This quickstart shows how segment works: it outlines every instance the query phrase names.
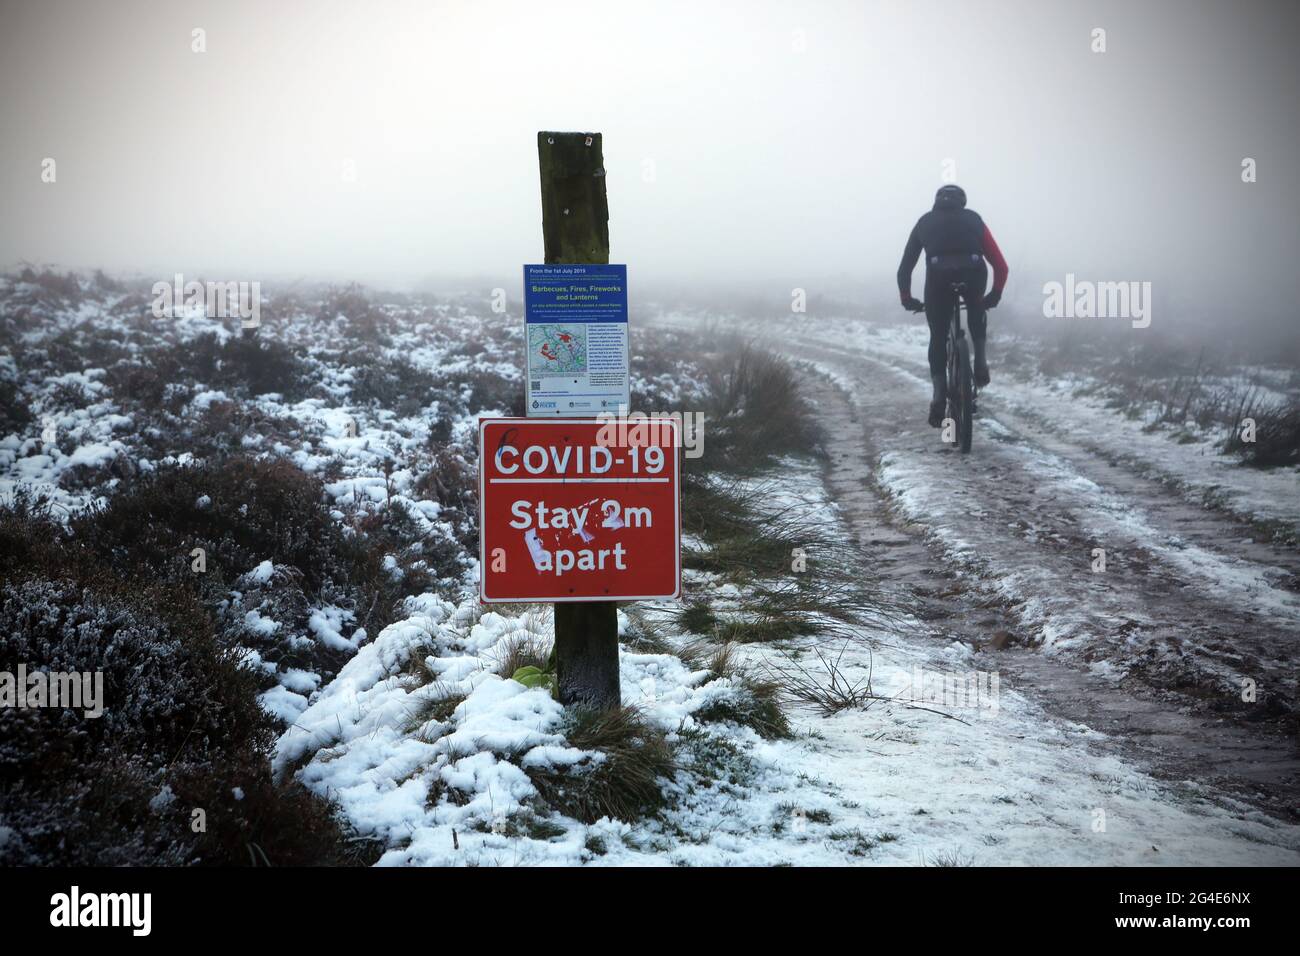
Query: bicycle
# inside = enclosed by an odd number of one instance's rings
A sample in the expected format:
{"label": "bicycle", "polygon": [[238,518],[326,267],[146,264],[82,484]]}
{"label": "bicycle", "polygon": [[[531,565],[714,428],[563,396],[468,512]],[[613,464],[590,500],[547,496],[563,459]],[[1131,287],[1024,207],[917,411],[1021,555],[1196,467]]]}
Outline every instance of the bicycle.
{"label": "bicycle", "polygon": [[[976,409],[975,400],[979,390],[974,381],[970,343],[960,320],[967,289],[965,282],[951,282],[949,287],[953,295],[953,309],[948,331],[946,381],[947,403],[947,415],[957,427],[957,443],[962,453],[970,453],[973,434],[973,417]],[[923,312],[925,303],[921,303],[914,311]]]}

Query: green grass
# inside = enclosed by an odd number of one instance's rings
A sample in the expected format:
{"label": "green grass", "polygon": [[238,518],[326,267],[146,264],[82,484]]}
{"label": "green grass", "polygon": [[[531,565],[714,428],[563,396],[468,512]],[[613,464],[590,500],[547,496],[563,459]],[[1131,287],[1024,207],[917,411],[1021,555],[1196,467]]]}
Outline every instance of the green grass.
{"label": "green grass", "polygon": [[437,721],[441,723],[448,723],[459,704],[464,701],[467,695],[451,686],[437,681],[434,694],[421,700],[408,718],[406,727],[407,733],[414,733],[430,721]]}
{"label": "green grass", "polygon": [[699,601],[692,601],[676,614],[675,619],[677,626],[686,632],[695,634],[704,635],[712,633],[719,623],[719,619],[705,602]]}
{"label": "green grass", "polygon": [[588,824],[606,816],[629,822],[657,814],[668,804],[663,784],[676,774],[677,762],[673,747],[662,732],[648,725],[635,707],[621,707],[607,712],[578,707],[571,710],[563,733],[569,745],[578,749],[598,751],[605,756],[600,762],[561,768],[530,768],[526,771],[547,805],[557,811]]}
{"label": "green grass", "polygon": [[711,679],[729,679],[735,690],[730,697],[719,699],[694,713],[695,719],[704,723],[727,721],[750,727],[766,739],[789,738],[793,734],[781,704],[781,687],[775,682],[758,677],[738,663],[732,644],[724,644],[708,653],[702,648],[688,648],[683,657],[691,666],[700,667],[707,670]]}

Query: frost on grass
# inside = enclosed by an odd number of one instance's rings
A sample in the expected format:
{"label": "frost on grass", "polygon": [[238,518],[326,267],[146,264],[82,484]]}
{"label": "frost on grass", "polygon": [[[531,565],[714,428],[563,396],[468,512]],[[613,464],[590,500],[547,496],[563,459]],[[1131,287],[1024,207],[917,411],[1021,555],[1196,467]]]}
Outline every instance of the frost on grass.
{"label": "frost on grass", "polygon": [[[814,543],[814,562],[831,554],[838,518],[810,463],[781,460],[788,451],[816,452],[817,440],[787,366],[756,353],[732,354],[661,327],[632,361],[645,410],[707,409],[709,454],[731,475],[721,483],[688,463],[692,606],[620,619],[623,709],[604,714],[563,711],[547,693],[509,679],[521,663],[544,666],[551,639],[548,611],[480,615],[473,601],[475,417],[519,411],[518,317],[488,315],[485,298],[372,297],[356,286],[268,298],[256,337],[194,310],[162,323],[150,316],[147,292],[107,280],[27,271],[0,282],[0,647],[48,665],[107,665],[113,686],[103,730],[50,712],[0,712],[0,862],[254,862],[767,864],[849,862],[1109,863],[1160,862],[1293,860],[1300,840],[1271,821],[1164,789],[1122,762],[1090,752],[1088,729],[1053,724],[1008,686],[996,721],[957,723],[904,706],[844,707],[827,717],[777,706],[768,664],[818,638],[849,625],[864,633],[842,662],[850,679],[900,687],[915,666],[970,667],[959,646],[917,648],[881,614],[878,600],[807,582],[783,587],[793,546]],[[209,836],[193,836],[186,813],[195,806],[209,810]],[[1108,836],[1090,831],[1094,807],[1108,810]],[[762,510],[745,502],[774,470]],[[207,571],[192,570],[193,548],[206,551]]]}
{"label": "frost on grass", "polygon": [[[130,591],[110,578],[72,569],[59,581],[9,580],[0,588],[0,633],[5,634],[0,668],[12,673],[16,662],[51,671],[103,674],[102,716],[94,719],[64,708],[0,708],[0,820],[8,837],[0,844],[0,863],[12,865],[135,865],[244,864],[253,845],[265,861],[283,864],[346,862],[340,832],[328,805],[295,783],[274,784],[266,761],[275,737],[275,721],[256,703],[254,678],[221,643],[201,610],[180,593],[157,588]],[[191,825],[196,807],[205,813],[207,826],[198,832]]]}
{"label": "frost on grass", "polygon": [[465,864],[521,862],[528,859],[570,862],[638,856],[677,842],[686,825],[699,830],[702,817],[743,832],[745,815],[727,812],[721,794],[743,797],[759,766],[774,770],[751,752],[763,745],[760,735],[728,718],[747,707],[745,688],[728,676],[693,668],[674,655],[621,652],[622,695],[628,707],[605,713],[567,711],[543,688],[529,688],[496,672],[520,644],[544,647],[552,640],[547,612],[507,616],[426,595],[406,602],[408,614],[365,645],[280,739],[274,763],[278,774],[295,776],[314,792],[335,799],[351,826],[384,842],[383,864]]}

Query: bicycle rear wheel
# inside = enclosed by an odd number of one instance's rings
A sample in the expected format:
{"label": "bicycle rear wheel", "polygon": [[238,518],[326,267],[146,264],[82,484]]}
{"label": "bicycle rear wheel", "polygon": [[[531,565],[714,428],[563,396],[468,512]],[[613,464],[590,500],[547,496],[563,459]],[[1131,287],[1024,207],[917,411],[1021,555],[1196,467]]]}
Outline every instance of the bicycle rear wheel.
{"label": "bicycle rear wheel", "polygon": [[974,391],[972,365],[969,340],[964,336],[956,341],[955,373],[950,379],[949,410],[957,428],[958,445],[962,453],[970,453],[973,433]]}

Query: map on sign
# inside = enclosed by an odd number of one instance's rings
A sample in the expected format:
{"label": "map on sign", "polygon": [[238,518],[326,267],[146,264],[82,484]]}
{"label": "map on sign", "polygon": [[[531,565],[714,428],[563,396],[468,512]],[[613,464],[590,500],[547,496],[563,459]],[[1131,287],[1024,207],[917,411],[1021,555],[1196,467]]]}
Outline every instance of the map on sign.
{"label": "map on sign", "polygon": [[529,339],[530,363],[535,362],[542,377],[567,376],[587,376],[587,335],[585,327],[579,324],[565,324],[535,323],[527,326]]}
{"label": "map on sign", "polygon": [[628,314],[625,265],[593,264],[549,264],[524,266],[526,347],[526,412],[529,417],[596,415],[630,405],[628,362]]}

